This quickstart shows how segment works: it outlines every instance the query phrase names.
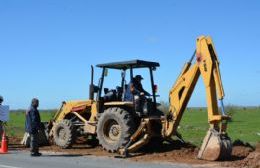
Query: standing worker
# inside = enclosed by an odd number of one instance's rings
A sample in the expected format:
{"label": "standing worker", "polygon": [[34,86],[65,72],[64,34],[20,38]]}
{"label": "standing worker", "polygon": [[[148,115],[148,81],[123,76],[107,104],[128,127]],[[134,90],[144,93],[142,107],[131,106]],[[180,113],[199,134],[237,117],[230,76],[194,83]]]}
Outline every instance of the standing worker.
{"label": "standing worker", "polygon": [[37,109],[39,105],[39,101],[37,98],[33,98],[31,104],[30,108],[27,110],[26,115],[26,121],[25,125],[26,131],[27,132],[30,134],[30,142],[31,152],[31,156],[40,156],[43,154],[39,153],[38,136],[40,128],[41,122],[40,115],[38,109]]}
{"label": "standing worker", "polygon": [[[4,122],[0,120],[0,137],[2,137],[3,130],[3,126]],[[4,100],[2,96],[0,94],[0,105],[1,107]]]}

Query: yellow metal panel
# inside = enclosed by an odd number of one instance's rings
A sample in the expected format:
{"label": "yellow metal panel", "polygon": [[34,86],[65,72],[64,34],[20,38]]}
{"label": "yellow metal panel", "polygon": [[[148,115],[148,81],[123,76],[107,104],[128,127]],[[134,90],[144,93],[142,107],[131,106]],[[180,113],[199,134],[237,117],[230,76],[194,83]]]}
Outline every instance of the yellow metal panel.
{"label": "yellow metal panel", "polygon": [[210,82],[212,75],[212,67],[213,63],[209,52],[207,42],[205,37],[203,36],[202,36],[197,39],[197,54],[196,52],[197,58],[197,63],[199,67],[200,71],[201,75],[202,73],[204,83],[206,87],[210,86]]}
{"label": "yellow metal panel", "polygon": [[73,112],[73,109],[76,108],[81,107],[85,107],[85,109],[86,109],[92,105],[93,101],[91,100],[81,100],[77,101],[72,101],[64,102],[62,105],[62,106],[55,115],[54,120],[56,122],[61,120],[64,119],[65,116],[69,113]]}

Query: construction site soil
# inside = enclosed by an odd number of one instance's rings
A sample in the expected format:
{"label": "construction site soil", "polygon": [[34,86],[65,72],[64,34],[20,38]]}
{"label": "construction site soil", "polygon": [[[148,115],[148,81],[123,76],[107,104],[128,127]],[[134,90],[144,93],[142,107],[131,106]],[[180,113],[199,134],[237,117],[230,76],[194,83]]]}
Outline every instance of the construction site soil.
{"label": "construction site soil", "polygon": [[[255,148],[250,145],[239,140],[235,140],[233,144],[232,156],[229,160],[225,161],[219,161],[213,162],[202,160],[196,159],[199,149],[195,146],[188,143],[184,144],[179,141],[174,141],[171,143],[165,143],[159,146],[151,146],[145,147],[139,151],[130,155],[127,159],[131,161],[138,162],[162,162],[183,163],[208,167],[237,167],[242,168],[246,167],[251,168],[260,168],[260,143],[257,144]],[[41,147],[40,150],[43,151],[61,153],[73,156],[77,155],[84,156],[90,155],[95,156],[104,156],[116,158],[124,158],[117,154],[109,153],[105,151],[99,146],[91,145],[87,145],[84,141],[79,141],[70,149],[62,149],[54,145]],[[19,144],[21,139],[13,137],[9,139],[9,150],[30,150]]]}

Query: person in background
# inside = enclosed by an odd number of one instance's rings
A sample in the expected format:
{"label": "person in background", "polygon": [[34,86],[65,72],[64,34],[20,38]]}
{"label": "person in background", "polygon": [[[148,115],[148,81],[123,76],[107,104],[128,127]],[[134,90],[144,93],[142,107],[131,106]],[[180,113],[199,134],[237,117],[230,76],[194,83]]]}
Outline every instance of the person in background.
{"label": "person in background", "polygon": [[[4,124],[3,121],[0,120],[0,139],[1,139],[3,131],[4,126],[2,125]],[[2,96],[0,94],[0,105],[1,107],[4,100]]]}
{"label": "person in background", "polygon": [[40,156],[43,154],[39,153],[39,151],[38,136],[41,124],[41,121],[39,111],[38,112],[39,101],[37,98],[33,98],[31,104],[31,105],[27,111],[26,112],[26,121],[25,125],[26,133],[27,131],[30,135],[30,140],[31,156]]}

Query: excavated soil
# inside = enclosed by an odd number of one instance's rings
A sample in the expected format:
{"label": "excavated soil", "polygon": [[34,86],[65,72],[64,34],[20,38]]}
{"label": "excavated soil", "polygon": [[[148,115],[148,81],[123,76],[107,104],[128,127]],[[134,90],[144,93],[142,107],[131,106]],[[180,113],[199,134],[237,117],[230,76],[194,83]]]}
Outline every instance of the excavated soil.
{"label": "excavated soil", "polygon": [[198,148],[197,148],[193,145],[188,143],[184,144],[179,141],[173,141],[173,143],[165,143],[162,145],[153,147],[151,146],[144,148],[138,153],[133,154],[131,158],[130,159],[134,161],[148,161],[146,162],[157,161],[176,162],[194,164],[200,164],[209,163],[209,162],[201,160],[196,159],[197,154],[199,150]]}
{"label": "excavated soil", "polygon": [[[138,152],[130,155],[127,159],[137,162],[159,162],[163,161],[165,162],[184,163],[209,167],[237,167],[242,168],[246,167],[251,168],[260,168],[260,144],[257,144],[255,150],[250,144],[244,143],[241,141],[234,141],[233,146],[232,157],[230,161],[221,161],[213,162],[195,159],[198,153],[198,148],[193,145],[188,143],[184,144],[179,141],[173,141],[173,143],[165,143],[159,146],[149,146],[142,149]],[[55,152],[60,153],[65,153],[69,155],[80,155],[106,156],[116,158],[123,158],[117,154],[109,153],[105,151],[99,146],[94,146],[88,145],[82,141],[78,141],[78,144],[74,145],[72,149],[62,149],[54,145],[50,146],[45,146],[40,148],[41,151]],[[17,138],[9,138],[10,140],[9,150],[30,150],[19,144],[21,139]],[[92,144],[95,145],[95,143]]]}
{"label": "excavated soil", "polygon": [[234,142],[234,144],[232,154],[232,161],[222,163],[221,166],[228,167],[249,168],[260,168],[260,143],[257,144],[255,150],[254,150],[252,146],[246,143],[244,143],[240,141],[237,142],[239,143]]}

